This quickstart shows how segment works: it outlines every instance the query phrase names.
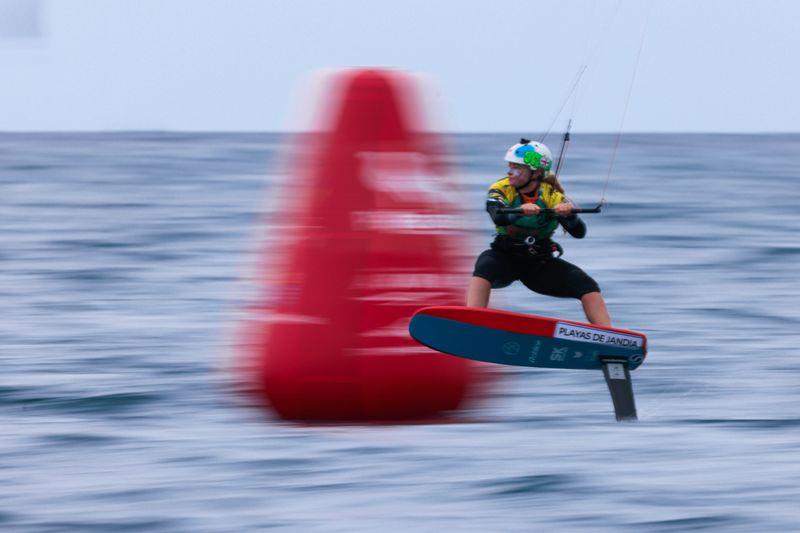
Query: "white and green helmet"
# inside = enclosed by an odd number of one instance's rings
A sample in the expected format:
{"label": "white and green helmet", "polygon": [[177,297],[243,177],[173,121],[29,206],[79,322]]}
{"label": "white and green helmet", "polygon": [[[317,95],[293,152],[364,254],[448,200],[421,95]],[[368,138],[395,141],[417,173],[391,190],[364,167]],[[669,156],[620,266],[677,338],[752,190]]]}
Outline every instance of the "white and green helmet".
{"label": "white and green helmet", "polygon": [[551,152],[544,144],[538,142],[525,139],[521,139],[519,143],[514,145],[507,150],[505,157],[505,161],[526,165],[534,170],[541,169],[547,171],[552,167],[553,159]]}

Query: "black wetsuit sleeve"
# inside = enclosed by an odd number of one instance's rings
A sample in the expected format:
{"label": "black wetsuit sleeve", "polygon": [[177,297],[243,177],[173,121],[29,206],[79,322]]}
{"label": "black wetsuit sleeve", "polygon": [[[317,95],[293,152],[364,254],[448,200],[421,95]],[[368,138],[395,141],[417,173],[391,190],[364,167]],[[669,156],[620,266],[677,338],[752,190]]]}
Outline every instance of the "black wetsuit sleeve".
{"label": "black wetsuit sleeve", "polygon": [[522,216],[522,215],[498,213],[499,209],[508,207],[503,201],[498,198],[489,197],[486,202],[486,209],[490,216],[493,222],[497,226],[506,226],[512,224]]}
{"label": "black wetsuit sleeve", "polygon": [[573,214],[567,217],[558,217],[558,221],[563,228],[573,237],[579,239],[583,238],[586,234],[587,230],[585,223],[577,214]]}

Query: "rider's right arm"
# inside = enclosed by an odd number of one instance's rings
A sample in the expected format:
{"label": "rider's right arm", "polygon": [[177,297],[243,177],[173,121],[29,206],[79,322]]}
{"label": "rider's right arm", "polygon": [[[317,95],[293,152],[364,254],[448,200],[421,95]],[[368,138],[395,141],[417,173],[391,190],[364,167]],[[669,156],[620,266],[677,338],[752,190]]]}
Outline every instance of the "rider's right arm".
{"label": "rider's right arm", "polygon": [[500,208],[505,208],[509,207],[504,201],[496,197],[490,196],[486,202],[486,209],[496,226],[506,226],[512,224],[521,217],[520,215],[514,214],[507,214],[498,212]]}

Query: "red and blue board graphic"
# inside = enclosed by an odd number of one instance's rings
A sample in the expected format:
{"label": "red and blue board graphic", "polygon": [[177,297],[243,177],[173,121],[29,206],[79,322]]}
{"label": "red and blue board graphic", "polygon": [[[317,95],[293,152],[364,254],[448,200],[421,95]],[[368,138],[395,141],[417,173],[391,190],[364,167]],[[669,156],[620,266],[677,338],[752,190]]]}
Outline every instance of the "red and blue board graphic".
{"label": "red and blue board graphic", "polygon": [[435,350],[464,358],[499,364],[568,369],[601,369],[601,359],[612,358],[626,360],[631,371],[640,366],[646,355],[646,336],[639,332],[547,317],[489,309],[458,306],[435,306],[421,309],[414,314],[409,325],[409,332],[415,340]]}

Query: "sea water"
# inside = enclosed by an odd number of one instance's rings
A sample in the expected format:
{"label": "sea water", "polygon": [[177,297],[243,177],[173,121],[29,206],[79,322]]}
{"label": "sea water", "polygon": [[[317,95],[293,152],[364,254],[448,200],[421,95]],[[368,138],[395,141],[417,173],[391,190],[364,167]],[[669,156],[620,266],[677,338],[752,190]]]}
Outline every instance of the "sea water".
{"label": "sea water", "polygon": [[[572,200],[587,208],[606,200],[602,214],[584,215],[589,235],[581,241],[557,233],[567,258],[599,281],[616,325],[648,334],[649,358],[633,375],[640,422],[616,424],[601,374],[505,367],[490,396],[445,424],[307,426],[282,422],[247,404],[234,389],[228,360],[242,308],[252,297],[260,250],[276,229],[269,220],[281,206],[269,201],[282,182],[292,179],[280,154],[290,137],[278,134],[121,133],[117,134],[0,134],[0,529],[11,531],[239,531],[264,529],[313,531],[396,530],[520,531],[543,530],[797,530],[800,526],[800,310],[799,135],[624,135],[609,173],[615,137],[575,134],[560,176]],[[492,227],[483,205],[486,187],[505,172],[502,155],[518,134],[451,135],[453,171],[469,210],[462,223],[470,235],[464,256],[477,256],[491,241]],[[492,307],[583,320],[579,303],[534,295],[518,283],[492,294]]]}

